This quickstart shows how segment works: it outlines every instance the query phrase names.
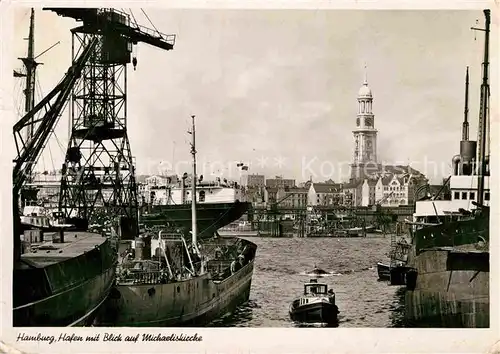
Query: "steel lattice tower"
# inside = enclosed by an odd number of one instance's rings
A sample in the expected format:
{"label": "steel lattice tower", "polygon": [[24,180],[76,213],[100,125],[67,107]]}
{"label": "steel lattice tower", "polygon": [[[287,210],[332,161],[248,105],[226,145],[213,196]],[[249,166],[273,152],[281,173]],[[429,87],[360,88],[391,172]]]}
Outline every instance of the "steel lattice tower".
{"label": "steel lattice tower", "polygon": [[[72,30],[72,61],[79,57],[80,53],[94,38],[98,37],[98,44],[84,67],[79,82],[73,89],[71,99],[70,141],[65,158],[60,198],[60,207],[67,217],[77,217],[87,219],[90,223],[99,222],[104,213],[108,215],[136,218],[138,205],[134,165],[127,133],[126,85],[127,77],[127,65],[131,60],[132,43],[121,35],[113,33],[112,28],[96,31],[88,26],[82,26]],[[130,21],[124,14],[122,19],[115,17],[115,21]]]}

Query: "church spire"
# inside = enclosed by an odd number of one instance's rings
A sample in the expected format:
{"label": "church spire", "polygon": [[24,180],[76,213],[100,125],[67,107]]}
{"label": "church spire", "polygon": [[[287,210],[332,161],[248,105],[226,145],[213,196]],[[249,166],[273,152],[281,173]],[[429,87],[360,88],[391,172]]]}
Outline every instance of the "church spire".
{"label": "church spire", "polygon": [[356,127],[353,131],[355,145],[353,163],[351,166],[351,179],[364,178],[369,174],[364,168],[369,165],[377,169],[377,131],[374,124],[374,115],[372,109],[373,98],[371,90],[368,85],[367,74],[367,66],[365,61],[364,68],[364,80],[363,84],[359,90],[357,99],[358,103],[358,112],[356,118]]}
{"label": "church spire", "polygon": [[364,80],[363,84],[366,85],[368,85],[367,76],[367,65],[365,61],[364,68]]}
{"label": "church spire", "polygon": [[367,65],[365,61],[364,68],[364,79],[363,84],[360,89],[358,93],[358,99],[362,99],[364,100],[372,97],[372,93],[371,90],[368,85],[367,74]]}

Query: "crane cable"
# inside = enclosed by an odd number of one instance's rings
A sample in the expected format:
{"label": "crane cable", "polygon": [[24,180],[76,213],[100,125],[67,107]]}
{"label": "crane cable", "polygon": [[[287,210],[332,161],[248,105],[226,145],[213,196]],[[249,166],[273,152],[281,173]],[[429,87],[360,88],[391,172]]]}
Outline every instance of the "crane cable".
{"label": "crane cable", "polygon": [[138,24],[136,19],[133,13],[131,8],[129,8],[129,11],[134,22],[137,27],[138,25]]}
{"label": "crane cable", "polygon": [[[37,91],[39,97],[37,99],[42,100],[45,96],[42,89],[38,75],[38,73],[36,73],[36,81],[35,79],[36,85],[36,93]],[[60,141],[55,131],[52,128],[52,133],[55,138],[57,143],[63,154],[65,153],[65,148],[61,142]],[[49,143],[47,146],[49,148],[49,152],[52,164],[54,169],[55,169],[54,160],[52,156],[52,154]]]}
{"label": "crane cable", "polygon": [[145,16],[148,20],[152,26],[160,36],[161,37],[162,37],[161,33],[158,30],[154,25],[152,21],[151,21],[149,17],[146,13],[142,7],[141,10],[143,12]]}

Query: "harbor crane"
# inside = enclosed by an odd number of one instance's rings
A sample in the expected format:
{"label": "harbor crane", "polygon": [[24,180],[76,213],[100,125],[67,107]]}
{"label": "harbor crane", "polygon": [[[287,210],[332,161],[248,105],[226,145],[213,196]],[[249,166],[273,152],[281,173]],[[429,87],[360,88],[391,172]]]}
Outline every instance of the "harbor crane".
{"label": "harbor crane", "polygon": [[156,30],[138,25],[132,15],[114,9],[78,8],[44,8],[61,16],[72,18],[84,24],[72,29],[72,55],[75,59],[91,42],[96,41],[92,54],[83,67],[81,80],[73,87],[71,101],[71,135],[62,170],[60,208],[64,210],[66,217],[77,216],[94,223],[101,223],[109,216],[122,216],[129,233],[134,235],[137,231],[137,221],[138,205],[134,163],[129,142],[127,127],[127,64],[137,65],[137,58],[132,55],[132,46],[142,42],[164,50],[172,50],[175,43],[175,35],[165,35]]}
{"label": "harbor crane", "polygon": [[[71,66],[57,86],[14,125],[13,131],[17,154],[14,160],[13,177],[14,261],[18,261],[21,253],[20,235],[23,231],[20,219],[21,212],[19,202],[22,187],[31,175],[32,168],[36,164],[68,101],[71,97],[71,136],[63,166],[59,207],[66,218],[71,218],[75,226],[86,228],[96,206],[111,207],[115,215],[124,215],[130,219],[130,234],[137,230],[137,195],[134,170],[126,128],[126,64],[131,62],[132,45],[143,42],[165,50],[172,50],[175,43],[175,35],[165,35],[157,31],[141,26],[130,20],[130,16],[114,9],[82,8],[44,8],[62,16],[71,17],[84,24],[71,30],[73,34],[73,57]],[[107,189],[111,189],[111,193],[105,193]],[[135,57],[132,63],[138,63]]]}

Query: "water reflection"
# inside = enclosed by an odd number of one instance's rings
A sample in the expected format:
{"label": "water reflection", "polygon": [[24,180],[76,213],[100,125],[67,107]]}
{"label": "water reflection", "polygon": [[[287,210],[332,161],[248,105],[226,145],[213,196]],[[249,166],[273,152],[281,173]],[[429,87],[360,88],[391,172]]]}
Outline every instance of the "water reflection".
{"label": "water reflection", "polygon": [[253,319],[253,308],[261,308],[254,300],[249,300],[248,302],[240,306],[232,313],[216,320],[212,322],[209,326],[212,327],[221,327],[236,326],[241,325]]}
{"label": "water reflection", "polygon": [[405,293],[406,289],[404,286],[398,288],[394,295],[392,303],[390,307],[390,312],[389,316],[391,321],[392,327],[399,328],[406,327],[405,318],[404,319],[405,309]]}

